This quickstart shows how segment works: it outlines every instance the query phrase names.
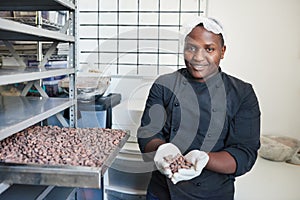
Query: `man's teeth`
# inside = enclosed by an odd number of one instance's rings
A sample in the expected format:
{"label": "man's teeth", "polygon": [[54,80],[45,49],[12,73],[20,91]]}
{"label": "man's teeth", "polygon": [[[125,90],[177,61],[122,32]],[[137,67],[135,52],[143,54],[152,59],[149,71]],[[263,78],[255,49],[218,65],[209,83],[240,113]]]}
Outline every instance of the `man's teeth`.
{"label": "man's teeth", "polygon": [[193,65],[193,67],[197,69],[201,69],[205,67],[204,65]]}

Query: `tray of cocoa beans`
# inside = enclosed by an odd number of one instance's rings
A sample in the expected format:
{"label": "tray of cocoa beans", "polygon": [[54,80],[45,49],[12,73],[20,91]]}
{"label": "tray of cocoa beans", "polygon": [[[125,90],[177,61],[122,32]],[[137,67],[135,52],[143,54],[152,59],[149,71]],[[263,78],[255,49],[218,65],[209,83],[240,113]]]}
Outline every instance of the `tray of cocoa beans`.
{"label": "tray of cocoa beans", "polygon": [[106,170],[110,166],[129,137],[129,132],[124,130],[99,128],[69,128],[65,127],[61,128],[57,126],[32,126],[11,136],[0,141],[0,182],[24,184],[45,185],[51,185],[71,187],[101,188],[101,180]]}

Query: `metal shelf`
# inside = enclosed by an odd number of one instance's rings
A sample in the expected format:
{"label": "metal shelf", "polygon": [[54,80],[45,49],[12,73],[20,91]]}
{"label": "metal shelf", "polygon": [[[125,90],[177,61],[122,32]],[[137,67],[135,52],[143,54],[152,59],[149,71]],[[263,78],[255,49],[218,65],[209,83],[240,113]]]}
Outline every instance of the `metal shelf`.
{"label": "metal shelf", "polygon": [[68,200],[75,199],[72,197],[76,196],[73,194],[77,191],[76,190],[75,188],[65,187],[45,186],[27,185],[14,184],[7,190],[1,195],[0,200],[9,200],[13,199],[32,200],[32,199],[39,200],[46,200],[44,199],[51,200],[64,199]]}
{"label": "metal shelf", "polygon": [[74,42],[75,40],[74,36],[64,34],[57,31],[52,31],[35,27],[10,20],[0,18],[0,40],[31,41],[57,41],[70,42]]}
{"label": "metal shelf", "polygon": [[15,0],[3,1],[4,0],[0,1],[0,11],[14,10],[15,11],[27,11],[46,10],[75,10],[75,4],[68,0],[41,0],[37,1],[33,0]]}
{"label": "metal shelf", "polygon": [[12,135],[17,132],[22,130],[59,112],[64,110],[69,107],[75,105],[75,100],[67,98],[53,98],[31,97],[26,97],[0,96],[0,140]]}
{"label": "metal shelf", "polygon": [[23,69],[0,69],[0,85],[4,85],[28,81],[41,79],[50,77],[63,75],[75,73],[75,69],[74,68],[54,69],[48,69],[30,68],[27,68]]}
{"label": "metal shelf", "polygon": [[[75,42],[76,28],[76,0],[41,0],[37,1],[31,0],[15,0],[4,1],[0,1],[0,11],[69,11],[69,18],[68,23],[59,31],[48,30],[6,19],[0,18],[0,40],[13,41],[45,41],[53,42],[53,48],[60,42],[70,42],[70,51],[69,66],[73,68],[55,69],[49,69],[41,68],[36,69],[28,68],[16,70],[17,69],[0,69],[0,85],[37,80],[55,76],[75,74],[75,67],[77,63],[76,57],[76,46]],[[69,98],[56,98],[34,97],[8,97],[0,96],[0,140],[10,136],[53,115],[58,114],[62,111],[69,108],[70,116],[69,125],[72,127],[76,126],[76,114],[77,108],[75,86],[75,76],[72,76],[71,88]],[[13,171],[12,174],[8,173],[7,176],[0,175],[1,179],[0,182],[13,179],[15,174]],[[46,199],[57,199],[55,196],[62,193],[61,191],[53,190],[53,194]],[[4,190],[10,186],[6,184],[0,184],[0,194]],[[12,199],[12,195],[8,195],[8,199]],[[34,182],[34,184],[40,185],[40,182]],[[31,194],[31,189],[25,192]],[[68,27],[68,34],[64,33]],[[14,56],[14,52],[10,51]],[[45,199],[41,197],[37,199]],[[15,180],[16,184],[19,181]]]}

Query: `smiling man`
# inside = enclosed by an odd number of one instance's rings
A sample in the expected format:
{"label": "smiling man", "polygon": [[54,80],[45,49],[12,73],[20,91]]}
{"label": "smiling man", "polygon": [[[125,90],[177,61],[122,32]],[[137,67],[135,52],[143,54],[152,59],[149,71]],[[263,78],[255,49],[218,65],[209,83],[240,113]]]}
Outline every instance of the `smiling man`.
{"label": "smiling man", "polygon": [[[190,24],[184,40],[184,56],[186,68],[180,69],[173,73],[160,76],[151,87],[148,97],[138,133],[138,141],[144,157],[153,157],[157,170],[152,172],[152,177],[148,187],[147,200],[234,200],[234,185],[235,177],[245,174],[251,169],[257,159],[257,152],[260,146],[260,113],[258,101],[251,84],[229,75],[221,71],[220,62],[224,57],[226,49],[226,42],[222,26],[215,20],[210,18],[198,17]],[[170,170],[170,163],[166,162],[166,158],[179,153],[183,155],[188,162],[192,163],[192,167],[188,169],[179,169],[175,172]]]}
{"label": "smiling man", "polygon": [[224,43],[222,35],[218,34],[218,35],[208,31],[200,24],[191,31],[187,36],[185,41],[184,54],[185,62],[187,69],[192,76],[198,81],[203,82],[210,77],[217,73],[218,71],[220,60],[224,58],[226,47]]}

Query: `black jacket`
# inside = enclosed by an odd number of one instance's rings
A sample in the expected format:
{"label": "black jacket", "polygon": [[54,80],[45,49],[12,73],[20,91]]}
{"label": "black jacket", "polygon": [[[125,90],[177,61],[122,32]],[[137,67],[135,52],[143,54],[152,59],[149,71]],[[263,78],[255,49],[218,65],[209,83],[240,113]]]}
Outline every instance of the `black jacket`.
{"label": "black jacket", "polygon": [[[223,150],[229,152],[234,158],[237,164],[237,168],[235,174],[220,174],[204,169],[201,175],[189,181],[184,181],[180,182],[175,185],[167,178],[158,172],[153,172],[151,181],[148,189],[154,194],[160,196],[160,199],[184,200],[215,199],[233,199],[234,191],[234,178],[248,172],[254,164],[257,157],[257,151],[260,146],[259,138],[260,136],[260,112],[257,98],[251,85],[220,71],[220,72],[209,79],[204,83],[195,82],[186,69],[181,69],[173,73],[160,76],[151,87],[142,118],[140,127],[138,130],[138,140],[141,151],[143,154],[145,145],[152,139],[157,138],[174,143],[181,151],[184,154],[194,149],[199,149],[208,152],[210,151],[215,152]],[[168,194],[162,198],[162,193]]]}

